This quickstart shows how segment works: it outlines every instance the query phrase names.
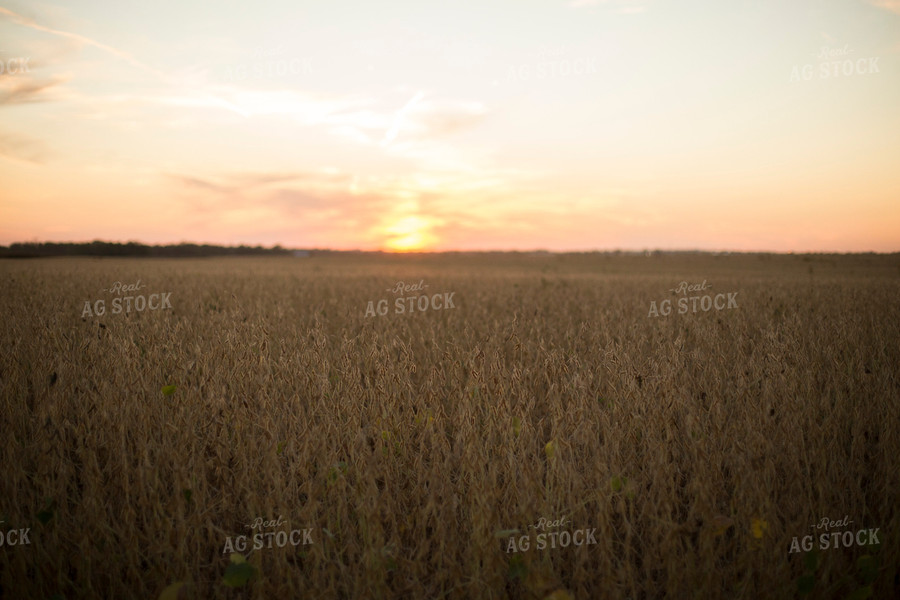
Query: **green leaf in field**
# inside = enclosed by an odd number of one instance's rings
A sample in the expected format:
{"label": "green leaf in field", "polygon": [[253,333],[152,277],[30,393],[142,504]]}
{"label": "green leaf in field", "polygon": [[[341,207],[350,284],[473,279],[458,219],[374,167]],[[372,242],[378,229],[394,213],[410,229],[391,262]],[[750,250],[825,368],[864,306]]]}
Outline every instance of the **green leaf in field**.
{"label": "green leaf in field", "polygon": [[847,596],[847,600],[865,600],[871,597],[873,592],[872,587],[868,585],[863,587],[862,587],[855,590]]}
{"label": "green leaf in field", "polygon": [[751,533],[754,538],[758,539],[762,539],[768,530],[769,527],[767,522],[763,519],[754,517],[751,521]]}
{"label": "green leaf in field", "polygon": [[184,597],[181,593],[181,590],[185,588],[190,582],[176,582],[166,587],[159,596],[159,600],[179,600]]}
{"label": "green leaf in field", "polygon": [[520,433],[521,429],[521,420],[517,417],[514,416],[512,419],[512,427],[514,436],[518,437]]}
{"label": "green leaf in field", "polygon": [[553,440],[550,440],[545,446],[544,450],[546,455],[548,459],[552,459],[554,455],[556,450],[556,446]]}
{"label": "green leaf in field", "polygon": [[520,533],[520,530],[516,529],[508,529],[504,530],[498,530],[494,535],[495,538],[504,539]]}
{"label": "green leaf in field", "polygon": [[426,413],[417,415],[413,422],[417,425],[429,425],[434,422],[433,410],[427,409]]}
{"label": "green leaf in field", "polygon": [[528,573],[528,569],[524,561],[524,556],[517,554],[510,558],[508,569],[508,575],[510,579],[524,579]]}
{"label": "green leaf in field", "polygon": [[56,505],[56,501],[48,497],[45,502],[45,506],[42,510],[37,513],[36,517],[38,521],[45,525],[52,519],[55,513]]}
{"label": "green leaf in field", "polygon": [[865,584],[870,584],[874,582],[878,574],[878,562],[876,558],[870,555],[862,555],[857,561],[857,566],[860,572],[860,577]]}
{"label": "green leaf in field", "polygon": [[617,493],[621,491],[627,483],[627,478],[623,477],[615,476],[610,481],[612,491]]}
{"label": "green leaf in field", "polygon": [[394,556],[397,550],[396,544],[392,543],[381,548],[380,552],[385,569],[392,572],[398,568],[398,564]]}
{"label": "green leaf in field", "polygon": [[171,396],[176,390],[176,385],[166,385],[161,388],[162,393],[166,396]]}
{"label": "green leaf in field", "polygon": [[246,585],[256,574],[256,569],[251,564],[247,563],[243,555],[233,552],[230,556],[230,563],[225,572],[223,579],[224,584],[230,587],[240,587]]}
{"label": "green leaf in field", "polygon": [[797,579],[797,590],[799,594],[804,595],[809,594],[812,590],[815,584],[815,577],[811,574],[805,574]]}
{"label": "green leaf in field", "polygon": [[182,490],[183,497],[184,497],[187,503],[191,503],[192,494],[192,490],[187,488],[186,488]]}
{"label": "green leaf in field", "polygon": [[814,550],[812,552],[808,552],[804,557],[804,563],[805,567],[810,573],[815,572],[818,566],[818,552]]}
{"label": "green leaf in field", "polygon": [[328,480],[329,485],[336,482],[339,476],[346,474],[348,468],[348,464],[344,461],[339,461],[332,465],[329,471]]}
{"label": "green leaf in field", "polygon": [[278,442],[276,448],[276,453],[277,455],[281,455],[285,449],[286,443],[282,441],[283,442]]}

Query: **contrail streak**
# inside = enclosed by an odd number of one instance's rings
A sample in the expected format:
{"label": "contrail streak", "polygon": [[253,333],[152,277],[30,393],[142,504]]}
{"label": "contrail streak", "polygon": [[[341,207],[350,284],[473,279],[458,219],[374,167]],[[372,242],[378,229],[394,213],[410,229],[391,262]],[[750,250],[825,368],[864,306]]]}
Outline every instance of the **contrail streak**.
{"label": "contrail streak", "polygon": [[384,148],[395,139],[397,135],[404,116],[410,109],[424,97],[424,93],[420,91],[398,111],[389,130],[387,132],[384,139],[381,144]]}

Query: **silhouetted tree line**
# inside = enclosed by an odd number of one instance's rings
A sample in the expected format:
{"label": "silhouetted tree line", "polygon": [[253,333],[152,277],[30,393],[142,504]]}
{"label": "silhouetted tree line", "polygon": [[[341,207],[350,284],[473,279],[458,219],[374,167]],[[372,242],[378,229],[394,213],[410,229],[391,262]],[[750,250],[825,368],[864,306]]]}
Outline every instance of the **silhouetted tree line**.
{"label": "silhouetted tree line", "polygon": [[82,243],[27,242],[23,243],[14,243],[7,247],[0,246],[0,257],[13,258],[25,258],[63,256],[134,257],[188,258],[193,257],[244,256],[260,256],[289,255],[292,251],[277,245],[271,248],[245,246],[229,247],[206,244],[202,245],[187,243],[168,245],[147,245],[134,242],[123,243],[95,241]]}

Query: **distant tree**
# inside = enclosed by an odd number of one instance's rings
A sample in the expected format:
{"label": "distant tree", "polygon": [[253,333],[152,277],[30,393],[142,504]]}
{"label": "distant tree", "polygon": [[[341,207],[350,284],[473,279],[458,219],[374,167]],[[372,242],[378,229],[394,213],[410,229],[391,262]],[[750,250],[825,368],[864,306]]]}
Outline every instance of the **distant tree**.
{"label": "distant tree", "polygon": [[96,240],[82,243],[70,242],[14,242],[8,247],[0,246],[0,257],[13,258],[27,258],[61,256],[140,257],[186,258],[191,257],[290,255],[290,251],[278,245],[268,249],[260,245],[253,247],[243,245],[236,247],[217,246],[208,244],[200,245],[189,243],[166,245],[147,245],[132,241],[123,243]]}

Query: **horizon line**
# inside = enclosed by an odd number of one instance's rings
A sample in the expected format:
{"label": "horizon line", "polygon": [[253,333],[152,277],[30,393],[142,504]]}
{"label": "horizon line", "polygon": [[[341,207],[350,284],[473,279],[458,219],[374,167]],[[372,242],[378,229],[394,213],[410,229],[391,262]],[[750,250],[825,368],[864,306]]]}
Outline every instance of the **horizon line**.
{"label": "horizon line", "polygon": [[[249,248],[271,250],[281,249],[286,252],[310,252],[359,253],[401,255],[517,253],[532,254],[612,254],[617,253],[638,254],[683,253],[706,254],[762,254],[785,255],[882,255],[887,256],[900,254],[900,249],[891,251],[785,250],[775,250],[759,249],[748,250],[685,248],[607,248],[551,250],[544,248],[474,249],[415,250],[401,251],[386,249],[377,249],[313,247],[289,247],[276,243],[270,246],[260,244],[252,245],[245,243],[233,245],[205,242],[186,241],[150,244],[134,240],[116,241],[96,239],[87,241],[20,241],[12,242],[7,245],[0,245],[0,249],[10,250],[13,245],[40,245],[45,244],[78,245],[97,243],[120,245],[138,245],[153,248],[175,247],[183,245],[204,246],[226,249]],[[121,258],[131,258],[125,255]]]}

